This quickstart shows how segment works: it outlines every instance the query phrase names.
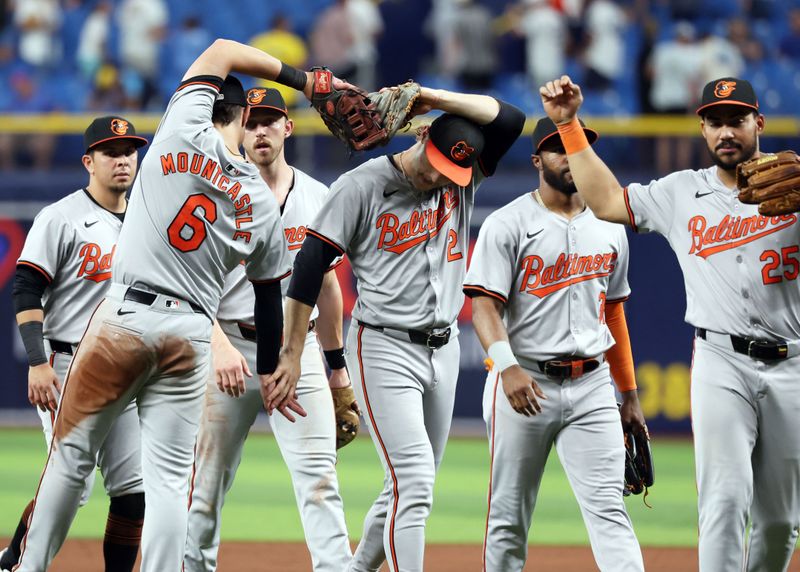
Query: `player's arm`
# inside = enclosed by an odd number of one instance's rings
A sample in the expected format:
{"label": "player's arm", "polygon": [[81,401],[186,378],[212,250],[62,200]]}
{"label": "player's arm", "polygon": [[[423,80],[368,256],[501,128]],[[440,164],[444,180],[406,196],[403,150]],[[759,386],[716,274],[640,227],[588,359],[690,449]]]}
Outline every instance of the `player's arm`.
{"label": "player's arm", "polygon": [[319,313],[317,321],[317,335],[327,363],[331,371],[329,384],[332,389],[346,387],[350,384],[344,357],[342,327],[343,304],[341,289],[334,269],[330,269],[325,273],[317,302]]}
{"label": "player's arm", "polygon": [[630,430],[636,432],[645,431],[645,419],[639,403],[631,345],[627,325],[623,301],[615,301],[606,303],[605,310],[606,323],[615,341],[615,345],[606,352],[606,358],[609,364],[613,381],[622,396],[623,402],[620,411],[623,427],[626,431]]}
{"label": "player's arm", "polygon": [[44,348],[43,329],[44,314],[41,299],[50,282],[50,277],[38,268],[25,264],[18,264],[16,271],[12,294],[18,327],[27,355],[29,364],[28,387],[28,397],[31,404],[37,406],[43,411],[47,410],[54,412],[57,408],[57,392],[61,391],[60,381],[50,363]]}
{"label": "player's arm", "polygon": [[581,196],[595,215],[599,218],[610,222],[630,224],[631,220],[626,203],[623,189],[614,174],[589,145],[582,127],[578,124],[577,113],[583,100],[580,87],[572,82],[568,76],[563,76],[559,79],[549,82],[539,90],[545,111],[558,127],[560,136],[564,144],[572,177]]}
{"label": "player's arm", "polygon": [[341,250],[313,234],[307,234],[302,247],[295,260],[285,306],[284,335],[284,344],[279,356],[278,365],[271,377],[274,389],[265,395],[265,404],[269,410],[279,405],[286,397],[281,388],[284,384],[295,386],[300,375],[300,361],[305,344],[309,319],[319,296],[325,274],[335,257],[342,254]]}
{"label": "player's arm", "polygon": [[211,346],[213,367],[218,388],[223,392],[233,397],[238,397],[246,392],[245,376],[250,377],[252,376],[245,358],[232,344],[215,319],[212,329]]}
{"label": "player's arm", "polygon": [[489,356],[487,363],[500,371],[504,391],[512,407],[519,413],[530,416],[542,411],[537,398],[546,399],[545,395],[530,375],[521,368],[512,352],[506,328],[502,320],[504,303],[496,294],[487,295],[475,287],[465,286],[464,290],[466,294],[472,297],[473,324],[481,344]]}
{"label": "player's arm", "polygon": [[[216,39],[193,63],[185,73],[183,80],[201,76],[212,76],[224,78],[230,73],[235,72],[278,82],[303,92],[310,100],[313,81],[313,76],[311,72],[305,72],[284,64],[278,59],[267,53],[251,46],[227,39]],[[333,86],[340,88],[349,85],[335,78]]]}

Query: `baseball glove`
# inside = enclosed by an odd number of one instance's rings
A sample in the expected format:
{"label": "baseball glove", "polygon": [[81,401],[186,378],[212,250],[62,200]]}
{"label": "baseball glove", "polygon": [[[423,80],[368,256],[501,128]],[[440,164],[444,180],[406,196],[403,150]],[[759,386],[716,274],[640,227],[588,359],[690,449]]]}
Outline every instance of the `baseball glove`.
{"label": "baseball glove", "polygon": [[631,494],[638,495],[647,490],[654,482],[654,468],[649,437],[647,431],[637,432],[625,431],[624,436],[626,453],[625,466],[625,486],[623,491],[624,497]]}
{"label": "baseball glove", "polygon": [[383,126],[380,115],[366,92],[359,89],[350,89],[338,90],[332,86],[333,75],[326,67],[315,67],[311,69],[314,78],[311,104],[317,111],[332,134],[346,144],[352,150],[359,151],[373,148],[388,141],[387,133]]}
{"label": "baseball glove", "polygon": [[379,92],[373,92],[369,94],[369,99],[374,105],[380,115],[383,126],[387,133],[383,145],[400,130],[408,126],[413,115],[412,110],[421,93],[420,85],[412,81],[408,81],[400,85],[384,89]]}
{"label": "baseball glove", "polygon": [[341,388],[331,388],[332,393],[335,413],[337,438],[336,439],[336,448],[339,449],[347,445],[357,436],[360,425],[360,411],[356,401],[352,386]]}
{"label": "baseball glove", "polygon": [[737,186],[739,190],[739,200],[744,203],[759,205],[759,214],[766,216],[774,216],[792,213],[800,211],[800,165],[797,154],[793,151],[782,151],[775,154],[766,154],[737,165]]}

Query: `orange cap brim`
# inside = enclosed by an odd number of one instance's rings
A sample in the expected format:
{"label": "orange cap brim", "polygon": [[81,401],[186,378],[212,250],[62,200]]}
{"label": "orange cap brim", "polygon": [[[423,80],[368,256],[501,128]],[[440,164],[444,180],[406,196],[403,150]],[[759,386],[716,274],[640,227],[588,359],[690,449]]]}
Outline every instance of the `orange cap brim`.
{"label": "orange cap brim", "polygon": [[469,184],[472,178],[473,166],[465,167],[459,166],[451,161],[440,151],[435,146],[429,139],[425,147],[426,156],[433,167],[440,173],[444,175],[453,182],[459,186],[463,187]]}

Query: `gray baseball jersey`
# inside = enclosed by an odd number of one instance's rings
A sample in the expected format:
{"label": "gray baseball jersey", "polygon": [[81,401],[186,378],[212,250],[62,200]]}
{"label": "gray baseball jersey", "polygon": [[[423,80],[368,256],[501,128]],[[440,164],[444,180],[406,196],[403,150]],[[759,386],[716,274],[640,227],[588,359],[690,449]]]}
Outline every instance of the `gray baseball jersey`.
{"label": "gray baseball jersey", "polygon": [[796,213],[779,217],[758,216],[757,207],[739,203],[736,192],[727,188],[716,175],[716,166],[708,169],[680,171],[646,185],[630,184],[625,193],[632,227],[638,231],[654,231],[664,236],[676,254],[684,275],[687,300],[686,321],[696,327],[752,338],[793,340],[800,339],[800,289],[796,280],[800,271],[800,227]]}
{"label": "gray baseball jersey", "polygon": [[[755,206],[740,203],[736,191],[727,188],[718,178],[716,168],[678,172],[646,185],[630,184],[625,193],[631,223],[634,229],[656,231],[667,238],[681,265],[686,285],[688,323],[710,331],[695,340],[692,371],[691,395],[699,517],[698,565],[702,572],[721,570],[786,570],[797,540],[797,516],[800,512],[800,437],[800,390],[797,383],[800,355],[781,360],[761,360],[734,352],[730,335],[762,340],[788,340],[795,350],[800,340],[800,291],[797,280],[800,269],[800,228],[796,213],[780,217],[760,217]],[[745,545],[747,521],[751,521],[749,545]]]}
{"label": "gray baseball jersey", "polygon": [[588,208],[570,220],[555,215],[536,201],[532,193],[527,193],[491,214],[483,224],[474,250],[464,289],[484,293],[502,301],[506,307],[504,318],[513,352],[516,356],[538,361],[561,356],[595,356],[603,353],[615,343],[604,319],[605,302],[626,299],[630,292],[627,280],[628,258],[627,238],[623,226],[599,221]]}
{"label": "gray baseball jersey", "polygon": [[96,203],[86,190],[81,189],[46,207],[37,215],[27,237],[18,263],[35,268],[48,279],[49,284],[43,296],[44,324],[44,338],[78,344],[92,313],[104,296],[111,277],[111,268],[122,223],[119,218]]}
{"label": "gray baseball jersey", "polygon": [[[278,206],[273,194],[268,191],[255,166],[244,161],[232,161],[223,141],[211,122],[212,109],[218,90],[216,85],[199,80],[184,84],[171,99],[133,186],[128,218],[119,238],[119,261],[114,270],[114,282],[170,294],[199,304],[209,317],[216,314],[225,275],[244,259],[247,277],[255,281],[273,281],[285,277],[292,270],[284,241]],[[214,238],[206,243],[209,234]]]}
{"label": "gray baseball jersey", "polygon": [[[281,216],[290,261],[292,264],[305,239],[308,224],[320,209],[328,193],[328,187],[298,169],[293,168],[295,175],[294,184],[285,201]],[[217,316],[218,321],[226,320],[254,324],[254,292],[247,279],[246,273],[243,265],[239,265],[226,276]],[[285,299],[289,281],[284,279],[281,283],[282,293]],[[315,319],[319,313],[315,305],[310,318]],[[332,268],[341,263],[341,257],[332,264]]]}
{"label": "gray baseball jersey", "polygon": [[460,288],[466,268],[466,248],[475,192],[481,179],[478,175],[467,187],[446,186],[423,194],[415,190],[385,155],[371,160],[343,175],[333,184],[328,198],[308,231],[347,254],[357,280],[358,298],[352,314],[355,319],[374,325],[407,329],[430,329],[451,326],[464,303]]}

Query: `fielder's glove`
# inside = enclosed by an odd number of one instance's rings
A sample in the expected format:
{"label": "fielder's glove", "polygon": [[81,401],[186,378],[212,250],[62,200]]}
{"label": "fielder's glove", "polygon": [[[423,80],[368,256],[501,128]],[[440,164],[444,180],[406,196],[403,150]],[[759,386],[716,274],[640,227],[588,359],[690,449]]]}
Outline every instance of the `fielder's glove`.
{"label": "fielder's glove", "polygon": [[635,433],[626,430],[624,437],[626,453],[625,466],[625,484],[623,492],[624,496],[641,494],[654,484],[654,468],[648,432],[644,431]]}
{"label": "fielder's glove", "polygon": [[326,67],[312,67],[314,79],[311,104],[318,112],[331,133],[346,144],[351,151],[369,150],[386,144],[398,130],[406,126],[412,117],[411,110],[420,93],[420,85],[410,82],[370,94],[358,88],[350,88],[342,90],[335,89],[332,84],[333,75]]}
{"label": "fielder's glove", "polygon": [[360,425],[360,411],[351,385],[343,388],[331,388],[334,406],[336,425],[336,448],[339,449],[347,445],[357,436]]}
{"label": "fielder's glove", "polygon": [[759,214],[766,216],[774,216],[792,213],[800,211],[800,165],[797,154],[793,151],[782,151],[775,154],[765,154],[757,158],[751,159],[737,166],[737,186],[739,190],[739,200],[744,203],[759,205]]}

